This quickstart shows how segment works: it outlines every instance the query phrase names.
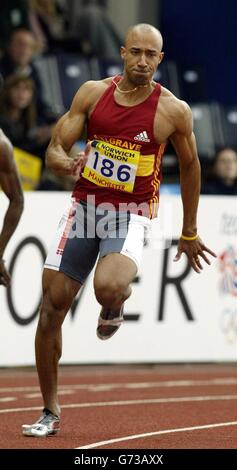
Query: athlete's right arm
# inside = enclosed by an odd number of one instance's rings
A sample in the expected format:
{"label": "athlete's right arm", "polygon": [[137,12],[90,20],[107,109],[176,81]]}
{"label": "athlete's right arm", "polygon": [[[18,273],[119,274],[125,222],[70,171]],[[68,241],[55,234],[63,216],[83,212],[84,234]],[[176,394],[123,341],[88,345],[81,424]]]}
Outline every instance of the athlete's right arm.
{"label": "athlete's right arm", "polygon": [[71,175],[74,173],[75,165],[75,161],[67,156],[71,148],[80,137],[83,131],[86,119],[87,119],[88,111],[91,105],[91,96],[95,87],[95,82],[87,82],[80,87],[73,100],[70,110],[61,117],[53,130],[52,137],[46,152],[46,165],[55,173],[59,175]]}
{"label": "athlete's right arm", "polygon": [[23,210],[24,200],[20,179],[14,159],[12,145],[0,129],[0,185],[3,191],[9,200],[9,204],[5,214],[1,230],[0,231],[0,284],[8,286],[10,282],[10,276],[5,267],[3,256],[7,245],[18,224]]}

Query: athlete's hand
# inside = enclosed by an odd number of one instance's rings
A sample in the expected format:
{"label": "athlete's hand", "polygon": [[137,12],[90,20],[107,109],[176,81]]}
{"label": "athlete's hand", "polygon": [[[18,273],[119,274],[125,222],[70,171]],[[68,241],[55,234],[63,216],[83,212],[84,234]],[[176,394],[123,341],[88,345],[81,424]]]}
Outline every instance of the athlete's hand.
{"label": "athlete's hand", "polygon": [[88,158],[91,148],[91,144],[89,141],[86,146],[84,150],[84,151],[79,152],[75,157],[72,164],[71,173],[75,181],[78,181],[80,178],[82,172],[87,162]]}
{"label": "athlete's hand", "polygon": [[183,252],[187,255],[189,262],[193,269],[199,274],[203,268],[200,259],[201,258],[209,265],[211,264],[210,260],[206,257],[205,251],[214,257],[218,257],[214,252],[204,245],[199,236],[197,239],[190,241],[185,240],[181,238],[179,240],[177,251],[176,255],[174,259],[175,262],[179,261]]}
{"label": "athlete's hand", "polygon": [[3,286],[8,287],[10,284],[10,280],[11,280],[10,276],[5,267],[4,261],[1,257],[0,262],[0,284],[5,285]]}

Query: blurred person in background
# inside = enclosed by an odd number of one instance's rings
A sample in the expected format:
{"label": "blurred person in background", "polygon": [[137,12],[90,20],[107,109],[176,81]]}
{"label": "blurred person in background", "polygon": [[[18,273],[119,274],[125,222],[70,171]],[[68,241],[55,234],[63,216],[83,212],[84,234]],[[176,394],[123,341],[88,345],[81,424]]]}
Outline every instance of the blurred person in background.
{"label": "blurred person in background", "polygon": [[17,74],[22,76],[29,77],[33,79],[35,83],[37,88],[41,85],[39,80],[38,73],[33,63],[33,59],[36,51],[37,51],[37,43],[33,34],[30,30],[22,28],[14,30],[10,37],[2,58],[0,62],[0,71],[4,78],[8,76],[13,74]]}
{"label": "blurred person in background", "polygon": [[102,59],[115,59],[120,60],[119,50],[122,43],[122,40],[119,34],[114,27],[108,15],[106,7],[108,2],[105,0],[82,0],[80,9],[75,9],[75,17],[71,20],[72,26],[69,33],[73,38],[77,38],[80,42],[82,53],[87,56],[95,56]]}
{"label": "blurred person in background", "polygon": [[38,47],[41,53],[50,52],[64,51],[68,45],[66,37],[67,22],[66,17],[66,10],[55,0],[28,0],[28,15],[30,28],[36,38]]}
{"label": "blurred person in background", "polygon": [[9,41],[10,37],[12,33],[15,29],[24,28],[29,28],[28,13],[28,5],[27,0],[1,0],[0,7],[1,5],[0,26],[0,47],[1,51],[5,50]]}
{"label": "blurred person in background", "polygon": [[55,124],[50,121],[47,117],[43,118],[42,113],[39,117],[34,97],[34,90],[35,86],[33,80],[30,78],[12,75],[7,78],[5,84],[2,94],[0,94],[0,105],[1,109],[0,120],[0,125],[6,134],[10,139],[13,145],[40,158],[42,162],[42,170],[40,182],[36,189],[39,190],[72,190],[73,185],[73,181],[71,177],[59,176],[54,175],[50,170],[45,168],[45,152],[52,134],[52,130]]}
{"label": "blurred person in background", "polygon": [[11,141],[13,145],[33,154],[39,157],[44,161],[45,151],[51,137],[53,124],[47,122],[47,119],[43,120],[42,116],[38,117],[37,110],[34,98],[34,83],[32,79],[23,76],[13,75],[6,79],[4,88],[0,96],[0,105],[1,109],[0,120],[0,126]]}
{"label": "blurred person in background", "polygon": [[237,154],[235,150],[228,147],[226,147],[218,151],[213,162],[211,170],[209,175],[204,182],[202,186],[201,193],[207,195],[237,195]]}
{"label": "blurred person in background", "polygon": [[10,38],[9,43],[1,60],[0,61],[0,72],[5,79],[10,75],[18,75],[18,76],[32,79],[34,83],[34,93],[38,116],[42,115],[43,120],[46,116],[53,121],[56,117],[49,108],[43,97],[42,84],[38,71],[33,61],[34,56],[37,49],[37,43],[32,32],[26,29],[18,29],[13,32]]}
{"label": "blurred person in background", "polygon": [[[58,364],[62,351],[62,324],[78,292],[98,260],[94,276],[94,289],[96,298],[101,306],[96,332],[99,339],[106,340],[115,334],[122,323],[124,303],[132,293],[131,284],[137,274],[146,237],[151,227],[151,220],[157,216],[162,156],[169,138],[178,156],[180,171],[180,180],[183,209],[183,225],[174,262],[179,260],[184,252],[191,266],[199,274],[203,268],[202,261],[211,264],[206,254],[217,256],[203,242],[199,236],[197,226],[197,216],[200,188],[200,168],[192,122],[192,114],[188,105],[174,96],[171,92],[152,79],[163,57],[163,40],[160,32],[149,24],[139,24],[129,29],[121,53],[124,64],[123,75],[84,83],[74,97],[70,110],[60,119],[55,127],[47,152],[47,165],[56,174],[73,176],[76,180],[72,203],[62,218],[47,257],[43,273],[43,297],[37,329],[35,343],[37,368],[44,405],[42,414],[36,423],[22,425],[22,435],[40,437],[56,434],[60,427],[60,408],[58,400]],[[69,159],[69,151],[82,134],[86,125],[88,146],[73,159]]]}

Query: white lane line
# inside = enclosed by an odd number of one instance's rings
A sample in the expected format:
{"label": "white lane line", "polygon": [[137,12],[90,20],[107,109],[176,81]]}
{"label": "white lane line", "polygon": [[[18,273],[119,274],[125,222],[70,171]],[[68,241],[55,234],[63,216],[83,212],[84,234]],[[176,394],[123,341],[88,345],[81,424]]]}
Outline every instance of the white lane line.
{"label": "white lane line", "polygon": [[4,402],[16,401],[18,399],[15,397],[2,397],[4,398],[0,398],[0,401],[1,403]]}
{"label": "white lane line", "polygon": [[[214,395],[212,396],[204,396],[182,397],[173,397],[165,398],[149,399],[131,400],[111,401],[105,402],[90,402],[69,404],[61,405],[62,409],[90,408],[97,407],[119,406],[151,404],[182,403],[198,402],[215,401],[220,401],[237,400],[237,395]],[[27,411],[42,410],[42,407],[35,406],[37,407],[12,408],[8,409],[0,409],[0,413],[9,413]]]}
{"label": "white lane line", "polygon": [[[233,385],[237,384],[237,378],[231,377],[229,378],[218,378],[205,380],[171,380],[167,381],[145,382],[134,382],[114,383],[92,384],[68,384],[59,386],[59,390],[71,389],[74,390],[87,390],[92,391],[111,390],[124,388],[127,389],[138,389],[162,387],[185,387],[206,386],[229,385]],[[0,393],[15,392],[35,392],[39,391],[39,386],[32,386],[22,387],[0,387]]]}
{"label": "white lane line", "polygon": [[[40,392],[35,393],[27,394],[23,395],[23,398],[32,399],[38,398],[42,396]],[[70,389],[68,390],[59,390],[57,394],[61,396],[62,395],[70,395],[75,394],[75,390],[70,390]],[[1,398],[0,400],[1,402]]]}
{"label": "white lane line", "polygon": [[206,429],[210,429],[229,426],[235,426],[237,425],[237,421],[232,421],[234,422],[217,423],[213,424],[196,426],[190,427],[172,429],[168,429],[159,431],[140,434],[134,435],[102,441],[75,448],[78,449],[89,449],[99,447],[101,447],[105,445],[132,440],[142,438],[167,434],[174,433],[193,431]]}
{"label": "white lane line", "polygon": [[159,387],[188,387],[194,386],[227,385],[233,385],[237,384],[237,378],[216,378],[218,379],[198,380],[172,380],[160,382],[152,382],[128,383],[126,384],[126,388],[136,388]]}

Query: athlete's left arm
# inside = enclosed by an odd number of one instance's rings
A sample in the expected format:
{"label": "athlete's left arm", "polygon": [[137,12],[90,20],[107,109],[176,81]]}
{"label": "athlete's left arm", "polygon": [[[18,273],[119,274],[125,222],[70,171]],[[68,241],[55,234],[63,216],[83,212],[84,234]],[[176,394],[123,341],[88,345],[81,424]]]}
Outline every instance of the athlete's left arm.
{"label": "athlete's left arm", "polygon": [[[185,102],[177,100],[178,105],[176,104],[177,108],[175,122],[175,132],[170,136],[170,140],[175,150],[179,160],[180,174],[180,180],[181,194],[183,206],[183,221],[182,234],[187,237],[195,237],[197,233],[197,215],[200,191],[201,175],[200,164],[198,156],[196,142],[193,130],[193,123],[191,110]],[[199,237],[194,240],[185,240],[180,237],[177,254],[175,258],[177,262],[180,258],[183,251],[187,254],[190,264],[197,273],[203,268],[200,262],[199,256],[203,258],[207,264],[211,264],[204,252],[207,252],[216,257],[215,253],[205,246]]]}

